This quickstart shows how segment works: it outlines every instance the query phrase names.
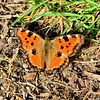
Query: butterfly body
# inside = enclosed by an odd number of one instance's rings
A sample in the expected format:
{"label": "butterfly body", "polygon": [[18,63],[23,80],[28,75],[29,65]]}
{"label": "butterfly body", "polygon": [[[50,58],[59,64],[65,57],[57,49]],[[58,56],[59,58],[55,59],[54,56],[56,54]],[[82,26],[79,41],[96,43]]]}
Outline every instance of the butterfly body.
{"label": "butterfly body", "polygon": [[84,36],[80,35],[81,34],[76,34],[71,36],[71,35],[60,36],[55,38],[56,39],[50,40],[47,38],[45,40],[40,36],[35,33],[31,32],[27,30],[27,31],[22,29],[18,29],[16,33],[16,34],[20,41],[22,49],[27,52],[27,57],[29,61],[31,64],[32,65],[36,66],[38,70],[39,69],[42,69],[51,70],[55,69],[68,65],[69,60],[68,57],[70,57],[76,54],[76,53],[81,46],[84,42]]}

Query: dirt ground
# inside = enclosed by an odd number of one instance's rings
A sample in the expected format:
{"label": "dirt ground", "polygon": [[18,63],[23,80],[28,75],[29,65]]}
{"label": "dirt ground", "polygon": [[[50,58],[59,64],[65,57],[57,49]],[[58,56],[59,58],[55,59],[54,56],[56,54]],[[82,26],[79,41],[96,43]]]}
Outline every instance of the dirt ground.
{"label": "dirt ground", "polygon": [[[100,100],[100,30],[94,39],[98,41],[99,42],[87,41],[86,39],[84,44],[75,56],[70,58],[70,61],[68,66],[62,70],[56,71],[52,74],[47,74],[46,71],[42,72],[37,72],[35,69],[31,68],[26,58],[25,52],[19,48],[19,46],[17,38],[14,34],[14,29],[16,26],[12,27],[14,28],[9,28],[9,25],[17,18],[15,12],[16,8],[20,5],[16,3],[7,3],[1,2],[0,5],[0,100],[50,100],[48,99],[57,100]],[[30,29],[31,31],[35,30],[40,30],[38,33],[39,34],[43,37],[43,33],[44,34],[46,30],[41,31],[41,27],[45,27],[42,24],[42,19],[40,20],[29,25],[28,25],[27,29]],[[26,5],[26,6],[20,8],[18,12],[19,14],[24,12],[31,6],[27,4]],[[57,28],[56,27],[51,30],[50,36],[55,37],[53,34],[57,32]],[[37,26],[40,25],[39,27]]]}

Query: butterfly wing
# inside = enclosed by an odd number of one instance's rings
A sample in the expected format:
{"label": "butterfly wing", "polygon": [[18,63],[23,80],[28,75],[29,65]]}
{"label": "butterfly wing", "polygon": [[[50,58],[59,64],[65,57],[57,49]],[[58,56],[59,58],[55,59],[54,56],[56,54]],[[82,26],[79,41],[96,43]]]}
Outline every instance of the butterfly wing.
{"label": "butterfly wing", "polygon": [[41,37],[40,35],[39,37],[39,35],[28,30],[21,29],[19,28],[16,33],[16,34],[19,39],[21,44],[20,43],[21,47],[25,50],[23,51],[27,51],[31,49],[38,49],[36,48],[40,47],[41,43],[42,45],[44,41]]}
{"label": "butterfly wing", "polygon": [[46,60],[46,70],[51,70],[51,72],[54,68],[55,69],[67,66],[69,61],[68,56],[67,56],[63,53],[59,51],[54,49],[55,48],[51,48],[50,50],[49,48],[49,54]]}
{"label": "butterfly wing", "polygon": [[52,41],[54,49],[56,49],[68,56],[70,57],[75,55],[78,50],[81,46],[83,43],[84,45],[84,36],[80,34],[75,34],[71,35],[68,35],[57,37],[53,40]]}
{"label": "butterfly wing", "polygon": [[84,42],[84,36],[79,34],[75,34],[73,35],[69,35],[57,37],[53,40],[51,40],[51,48],[49,52],[51,52],[48,54],[50,54],[48,58],[50,60],[48,61],[47,59],[47,69],[60,68],[58,67],[62,66],[66,65],[64,66],[68,65],[69,60],[68,57],[74,56],[78,50]]}
{"label": "butterfly wing", "polygon": [[31,64],[32,65],[39,70],[44,70],[45,64],[45,53],[44,49],[40,47],[41,48],[35,49],[33,49],[28,52],[28,59]]}
{"label": "butterfly wing", "polygon": [[23,50],[26,51],[27,51],[28,59],[28,60],[31,64],[35,66],[39,69],[45,68],[44,67],[44,60],[43,56],[44,52],[43,54],[44,50],[43,51],[44,47],[44,40],[38,35],[32,32],[31,32],[28,30],[21,29],[19,28],[16,33],[16,34],[20,41],[20,45]]}

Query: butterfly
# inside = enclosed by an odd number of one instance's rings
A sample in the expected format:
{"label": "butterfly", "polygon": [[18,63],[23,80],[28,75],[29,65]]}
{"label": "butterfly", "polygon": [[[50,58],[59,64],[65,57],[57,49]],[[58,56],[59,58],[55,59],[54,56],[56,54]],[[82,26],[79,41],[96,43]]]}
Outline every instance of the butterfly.
{"label": "butterfly", "polygon": [[69,62],[69,57],[70,57],[74,56],[79,49],[82,45],[83,43],[84,45],[84,36],[80,34],[67,35],[55,37],[53,40],[51,40],[47,38],[44,39],[39,35],[35,33],[28,30],[23,29],[19,28],[18,28],[15,34],[16,34],[16,35],[20,41],[20,46],[25,52],[26,50],[27,58],[30,64],[36,68],[38,69],[36,70],[49,70],[51,71],[55,69],[59,68],[59,69],[64,66],[67,66]]}

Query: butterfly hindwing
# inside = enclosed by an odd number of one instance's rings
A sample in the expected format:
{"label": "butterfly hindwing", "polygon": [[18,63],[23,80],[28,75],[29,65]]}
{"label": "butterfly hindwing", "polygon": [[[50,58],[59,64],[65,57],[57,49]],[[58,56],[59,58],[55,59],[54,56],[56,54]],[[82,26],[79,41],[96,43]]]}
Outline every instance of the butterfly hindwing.
{"label": "butterfly hindwing", "polygon": [[62,66],[63,67],[67,66],[69,61],[68,56],[64,55],[62,52],[56,51],[52,48],[50,51],[49,56],[46,62],[46,66],[47,64],[46,68],[47,70],[51,70],[59,68],[59,70]]}

